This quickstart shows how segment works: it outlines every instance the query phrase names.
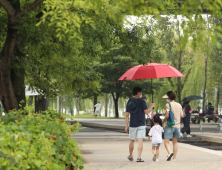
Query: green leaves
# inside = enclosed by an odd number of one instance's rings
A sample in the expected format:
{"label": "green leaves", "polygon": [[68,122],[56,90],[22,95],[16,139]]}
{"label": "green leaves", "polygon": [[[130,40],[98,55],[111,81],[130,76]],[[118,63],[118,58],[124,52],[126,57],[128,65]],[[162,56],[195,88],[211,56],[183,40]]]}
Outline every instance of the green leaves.
{"label": "green leaves", "polygon": [[[78,143],[73,140],[69,135],[78,131],[79,124],[77,123],[73,126],[68,127],[64,120],[64,118],[59,116],[56,112],[47,110],[44,114],[36,114],[30,113],[26,116],[22,115],[24,111],[20,110],[18,111],[12,111],[5,116],[1,117],[0,132],[1,137],[0,140],[0,165],[1,169],[20,169],[53,170],[55,169],[62,170],[66,169],[68,165],[76,167],[81,169],[84,161],[80,154]],[[11,119],[12,116],[15,119]]]}

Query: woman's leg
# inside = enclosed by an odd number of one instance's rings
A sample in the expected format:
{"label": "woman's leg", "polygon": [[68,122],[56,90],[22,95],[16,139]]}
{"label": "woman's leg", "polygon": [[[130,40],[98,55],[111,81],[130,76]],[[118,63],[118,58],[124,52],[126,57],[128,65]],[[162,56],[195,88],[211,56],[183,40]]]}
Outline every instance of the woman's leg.
{"label": "woman's leg", "polygon": [[178,146],[177,142],[178,138],[174,138],[173,136],[172,140],[173,144],[173,159],[176,159],[177,152],[178,150]]}
{"label": "woman's leg", "polygon": [[190,121],[188,121],[187,124],[188,128],[187,133],[189,136],[191,132],[190,125]]}
{"label": "woman's leg", "polygon": [[181,128],[181,133],[184,133],[186,129],[184,128],[186,128],[185,125],[185,121],[186,120],[182,119],[184,127],[183,125],[183,128]]}
{"label": "woman's leg", "polygon": [[164,140],[164,144],[166,149],[168,153],[168,156],[171,152],[171,149],[169,143],[170,139],[169,138],[165,138]]}
{"label": "woman's leg", "polygon": [[152,146],[152,153],[155,154],[156,152],[155,153],[156,147],[154,146]]}
{"label": "woman's leg", "polygon": [[156,159],[160,158],[159,157],[159,147],[161,146],[157,146],[156,149]]}

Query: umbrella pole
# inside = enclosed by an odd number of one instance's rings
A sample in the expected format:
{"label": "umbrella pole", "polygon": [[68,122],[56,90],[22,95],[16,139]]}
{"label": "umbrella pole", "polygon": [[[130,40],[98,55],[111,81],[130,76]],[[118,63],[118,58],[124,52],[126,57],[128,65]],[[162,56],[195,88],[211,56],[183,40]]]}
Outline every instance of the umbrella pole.
{"label": "umbrella pole", "polygon": [[[153,95],[152,82],[152,77],[151,79],[151,87],[152,99],[152,103],[154,103]],[[152,112],[153,114],[153,109]],[[154,110],[154,107],[153,108]]]}
{"label": "umbrella pole", "polygon": [[152,78],[151,80],[151,87],[152,99],[152,104],[154,102],[153,95],[152,82]]}

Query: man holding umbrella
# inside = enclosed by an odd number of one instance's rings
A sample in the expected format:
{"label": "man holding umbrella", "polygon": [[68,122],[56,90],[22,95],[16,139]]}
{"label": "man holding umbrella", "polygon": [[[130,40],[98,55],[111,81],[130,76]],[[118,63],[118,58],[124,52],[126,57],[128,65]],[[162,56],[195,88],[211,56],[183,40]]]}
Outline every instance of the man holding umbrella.
{"label": "man holding umbrella", "polygon": [[[142,95],[142,89],[139,87],[134,87],[132,93],[133,91],[134,98],[130,98],[127,104],[126,109],[125,123],[126,123],[125,131],[127,134],[129,129],[130,144],[129,142],[129,151],[130,155],[127,158],[131,161],[133,161],[133,157],[134,143],[137,137],[138,141],[138,153],[137,162],[143,162],[145,161],[141,159],[141,155],[143,148],[143,139],[145,139],[146,132],[145,117],[145,113],[148,117],[149,115],[155,105],[156,104],[152,103],[150,108],[148,109],[145,101],[140,98]],[[130,114],[130,124],[128,129],[129,116]]]}

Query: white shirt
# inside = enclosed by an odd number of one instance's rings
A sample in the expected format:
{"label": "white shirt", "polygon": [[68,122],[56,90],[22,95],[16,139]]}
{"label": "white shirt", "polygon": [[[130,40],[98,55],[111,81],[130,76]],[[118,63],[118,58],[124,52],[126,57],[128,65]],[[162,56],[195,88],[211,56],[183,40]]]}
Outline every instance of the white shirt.
{"label": "white shirt", "polygon": [[102,104],[98,103],[95,105],[96,109],[95,111],[100,111],[101,109],[101,105]]}
{"label": "white shirt", "polygon": [[164,128],[159,125],[154,125],[156,126],[153,126],[150,130],[148,135],[151,136],[152,136],[152,143],[162,143],[162,133],[164,130],[162,129]]}

